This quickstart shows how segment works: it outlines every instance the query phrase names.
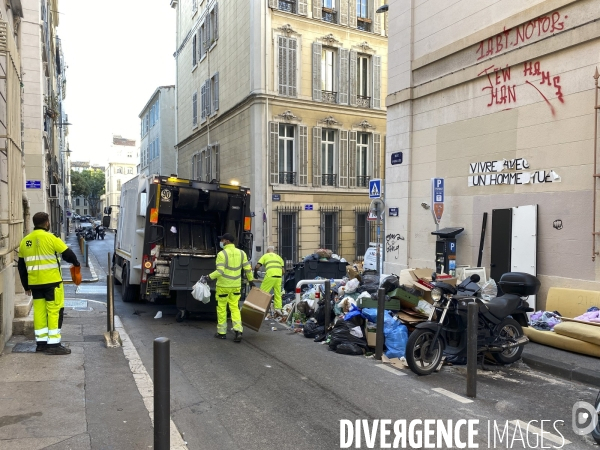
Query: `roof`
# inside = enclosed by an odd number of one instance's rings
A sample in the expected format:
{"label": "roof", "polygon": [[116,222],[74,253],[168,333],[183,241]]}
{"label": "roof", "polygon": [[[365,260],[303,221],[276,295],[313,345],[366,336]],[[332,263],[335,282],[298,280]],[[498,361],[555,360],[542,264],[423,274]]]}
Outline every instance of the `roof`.
{"label": "roof", "polygon": [[148,108],[150,104],[160,90],[167,89],[175,88],[175,85],[163,85],[165,86],[161,86],[157,87],[153,94],[150,97],[150,98],[143,108],[138,116],[141,119],[145,110]]}
{"label": "roof", "polygon": [[136,145],[136,140],[135,140],[124,138],[119,135],[113,135],[113,144],[115,145],[126,146],[130,146],[135,147]]}
{"label": "roof", "polygon": [[71,161],[71,167],[88,167],[90,166],[90,162],[88,161]]}

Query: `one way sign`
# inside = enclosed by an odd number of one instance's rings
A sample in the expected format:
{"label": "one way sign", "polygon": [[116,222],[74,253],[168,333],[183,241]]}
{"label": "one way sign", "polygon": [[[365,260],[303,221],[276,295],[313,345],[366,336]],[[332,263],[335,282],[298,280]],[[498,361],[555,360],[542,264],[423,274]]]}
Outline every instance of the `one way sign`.
{"label": "one way sign", "polygon": [[381,198],[381,179],[373,179],[369,181],[369,198],[373,199],[376,198]]}

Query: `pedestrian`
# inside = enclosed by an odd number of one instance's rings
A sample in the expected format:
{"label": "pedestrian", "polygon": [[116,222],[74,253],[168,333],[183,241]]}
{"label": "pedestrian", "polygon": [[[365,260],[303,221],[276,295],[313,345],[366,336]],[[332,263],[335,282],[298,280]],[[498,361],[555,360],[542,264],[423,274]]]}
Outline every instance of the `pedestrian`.
{"label": "pedestrian", "polygon": [[251,266],[244,251],[235,247],[234,244],[235,239],[230,233],[226,233],[218,237],[222,249],[218,254],[216,260],[216,270],[209,274],[209,279],[216,280],[217,320],[217,332],[214,337],[221,339],[226,339],[227,325],[227,306],[229,306],[232,323],[232,328],[235,334],[234,342],[241,343],[243,330],[239,305],[242,283],[242,268],[244,271],[249,282],[253,282],[253,278]]}
{"label": "pedestrian", "polygon": [[95,239],[98,240],[99,240],[100,236],[100,225],[96,225],[95,232]]}
{"label": "pedestrian", "polygon": [[279,255],[274,252],[274,246],[269,246],[266,253],[261,257],[255,267],[255,271],[259,271],[260,267],[264,266],[266,271],[265,276],[261,284],[261,289],[269,294],[271,290],[273,290],[274,296],[274,307],[277,314],[282,315],[282,297],[281,293],[282,279],[284,272],[284,261]]}
{"label": "pedestrian", "polygon": [[64,291],[59,254],[66,261],[77,267],[81,266],[74,252],[59,238],[50,233],[50,224],[49,215],[44,212],[38,212],[33,217],[34,230],[22,239],[19,249],[18,269],[22,285],[27,293],[33,296],[34,322],[34,327],[37,347],[36,351],[42,351],[47,354],[56,355],[70,354],[71,350],[61,345],[61,331],[64,307]]}

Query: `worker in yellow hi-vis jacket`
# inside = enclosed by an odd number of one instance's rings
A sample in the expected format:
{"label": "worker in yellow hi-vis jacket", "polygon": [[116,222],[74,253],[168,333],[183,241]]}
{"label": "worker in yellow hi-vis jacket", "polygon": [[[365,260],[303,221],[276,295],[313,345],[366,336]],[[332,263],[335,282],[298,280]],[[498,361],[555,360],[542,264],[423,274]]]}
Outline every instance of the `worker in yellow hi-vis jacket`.
{"label": "worker in yellow hi-vis jacket", "polygon": [[274,246],[269,246],[266,253],[261,257],[255,267],[255,271],[257,271],[263,266],[265,267],[266,273],[261,285],[262,290],[268,293],[273,289],[274,297],[274,307],[276,312],[281,315],[282,301],[281,289],[282,283],[282,279],[284,272],[284,263],[282,258],[274,252]]}
{"label": "worker in yellow hi-vis jacket", "polygon": [[36,351],[43,351],[48,354],[57,355],[71,354],[71,350],[61,345],[61,331],[64,307],[64,294],[59,254],[66,261],[77,267],[80,266],[76,256],[61,239],[49,232],[50,226],[49,214],[42,212],[37,212],[33,217],[34,230],[22,239],[19,249],[18,271],[24,288],[28,294],[33,296],[34,322],[34,328],[37,346]]}
{"label": "worker in yellow hi-vis jacket", "polygon": [[228,305],[231,313],[232,327],[235,334],[234,342],[241,342],[243,330],[239,305],[241,290],[242,269],[244,270],[248,281],[252,282],[254,279],[251,266],[244,251],[235,247],[234,243],[235,239],[231,234],[227,233],[219,237],[221,247],[223,250],[218,253],[216,261],[216,270],[209,274],[209,278],[213,280],[217,280],[216,285],[217,315],[217,332],[214,338],[226,339],[227,325],[227,307]]}

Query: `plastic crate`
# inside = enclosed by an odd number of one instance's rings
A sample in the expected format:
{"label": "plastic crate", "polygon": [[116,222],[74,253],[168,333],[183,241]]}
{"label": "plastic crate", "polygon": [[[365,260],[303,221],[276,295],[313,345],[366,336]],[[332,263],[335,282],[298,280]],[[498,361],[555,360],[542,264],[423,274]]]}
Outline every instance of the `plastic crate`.
{"label": "plastic crate", "polygon": [[329,279],[340,279],[346,276],[346,268],[348,264],[347,262],[332,261],[306,261],[295,266],[295,278],[296,282],[307,279],[314,279],[318,277]]}

